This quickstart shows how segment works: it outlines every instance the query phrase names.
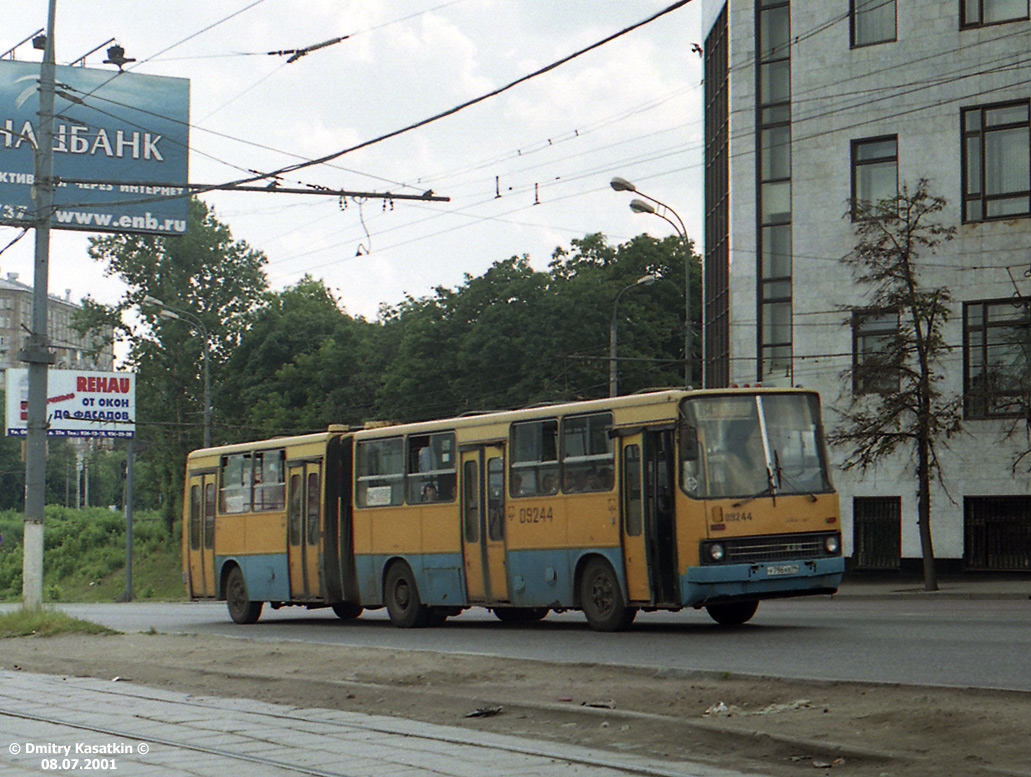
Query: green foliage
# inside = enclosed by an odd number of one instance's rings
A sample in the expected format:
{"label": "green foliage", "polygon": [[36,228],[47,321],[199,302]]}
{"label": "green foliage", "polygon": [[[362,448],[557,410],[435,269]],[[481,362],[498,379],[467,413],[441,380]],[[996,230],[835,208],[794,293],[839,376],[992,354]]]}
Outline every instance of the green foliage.
{"label": "green foliage", "polygon": [[[202,444],[204,332],[210,344],[208,368],[214,412],[213,444],[323,429],[329,424],[360,425],[370,420],[416,420],[565,399],[602,397],[608,395],[609,335],[615,297],[645,274],[658,274],[662,281],[624,294],[618,308],[620,390],[623,394],[651,387],[684,385],[684,278],[686,254],[690,254],[692,327],[700,332],[700,261],[676,236],[660,240],[644,235],[614,246],[600,234],[587,235],[555,250],[547,269],[536,269],[526,255],[497,261],[482,276],[467,276],[459,288],[438,288],[428,296],[383,307],[376,323],[349,316],[322,282],[307,276],[294,286],[271,294],[262,270],[265,257],[233,239],[202,202],[192,202],[190,232],[184,237],[111,236],[92,240],[90,254],[129,287],[120,304],[110,309],[90,303],[83,309],[82,326],[111,324],[132,337],[130,368],[137,370],[138,449],[136,476],[137,503],[160,510],[169,529],[180,513],[186,454]],[[127,308],[139,308],[149,329],[145,337],[132,333],[120,317]],[[161,308],[141,304],[147,295],[182,313],[178,320],[159,316]],[[691,360],[698,376],[698,339]]]}
{"label": "green foliage", "polygon": [[30,636],[44,637],[67,633],[80,633],[98,635],[112,635],[120,633],[99,624],[76,618],[55,610],[44,609],[37,611],[18,610],[0,615],[0,638],[8,638]]}
{"label": "green foliage", "polygon": [[[100,508],[77,510],[56,506],[47,506],[44,523],[44,592],[51,601],[110,601],[122,594],[125,588],[125,519],[122,513]],[[170,534],[156,511],[138,511],[134,517],[134,578],[141,588],[149,588],[151,597],[176,598],[182,596],[182,585],[179,537],[175,534]],[[22,597],[22,514],[12,511],[0,512],[0,531],[4,539],[0,547],[0,600],[17,601]]]}
{"label": "green foliage", "polygon": [[[189,451],[202,445],[205,363],[211,387],[221,386],[222,367],[245,331],[250,311],[258,305],[267,287],[264,255],[233,239],[230,231],[202,201],[195,199],[190,203],[189,226],[184,236],[161,237],[122,234],[90,239],[90,257],[106,265],[106,274],[116,275],[128,288],[119,304],[109,309],[95,304],[85,306],[83,325],[109,323],[132,338],[129,367],[137,373],[137,438],[149,465],[140,471],[140,491],[156,502],[169,529],[180,511],[184,460]],[[150,330],[150,337],[137,337],[121,317],[129,308],[138,308]],[[142,303],[146,296],[156,298],[178,314],[178,318],[161,317],[159,307]],[[214,409],[233,406],[238,399],[215,392],[211,398]],[[216,434],[215,442],[226,436]]]}

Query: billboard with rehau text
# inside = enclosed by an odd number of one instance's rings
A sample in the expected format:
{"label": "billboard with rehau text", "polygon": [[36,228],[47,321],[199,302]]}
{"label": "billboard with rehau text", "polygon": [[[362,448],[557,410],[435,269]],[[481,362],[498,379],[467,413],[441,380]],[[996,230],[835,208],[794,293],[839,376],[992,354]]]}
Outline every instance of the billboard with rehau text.
{"label": "billboard with rehau text", "polygon": [[[89,231],[182,234],[186,231],[188,204],[189,80],[69,66],[57,66],[52,170],[58,182],[53,192],[55,211],[51,220],[51,228]],[[33,198],[35,153],[39,136],[39,63],[0,61],[0,224],[31,227],[37,215]]]}
{"label": "billboard with rehau text", "polygon": [[[134,373],[49,369],[48,374],[47,419],[47,435],[59,437],[134,437],[136,410],[135,394],[136,382]],[[25,436],[27,432],[28,388],[28,370],[24,368],[8,368],[6,372],[5,396],[6,412],[6,435],[11,436]]]}

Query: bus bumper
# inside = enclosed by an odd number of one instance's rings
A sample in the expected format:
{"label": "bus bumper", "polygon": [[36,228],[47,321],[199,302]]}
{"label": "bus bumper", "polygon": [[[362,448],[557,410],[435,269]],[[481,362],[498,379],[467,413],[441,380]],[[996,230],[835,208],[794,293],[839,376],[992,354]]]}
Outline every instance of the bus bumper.
{"label": "bus bumper", "polygon": [[682,601],[685,606],[701,607],[709,603],[732,600],[751,600],[834,593],[841,582],[845,567],[844,557],[815,559],[781,560],[773,562],[690,567],[681,578]]}

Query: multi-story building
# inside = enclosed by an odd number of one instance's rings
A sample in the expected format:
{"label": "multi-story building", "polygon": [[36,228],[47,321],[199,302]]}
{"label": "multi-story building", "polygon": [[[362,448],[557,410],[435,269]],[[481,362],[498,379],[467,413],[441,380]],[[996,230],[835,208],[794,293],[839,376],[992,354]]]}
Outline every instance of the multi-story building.
{"label": "multi-story building", "polygon": [[[48,304],[48,335],[56,360],[53,366],[57,369],[85,369],[107,371],[112,370],[114,360],[110,332],[96,342],[104,345],[98,350],[93,337],[83,337],[71,325],[73,314],[80,306],[71,301],[71,290],[66,290],[64,298],[50,294]],[[6,279],[0,279],[0,375],[8,368],[26,367],[19,359],[19,353],[25,344],[31,325],[33,288],[20,282],[17,273],[8,272]]]}
{"label": "multi-story building", "polygon": [[[939,222],[956,228],[955,238],[918,261],[923,285],[950,289],[952,313],[943,333],[951,349],[939,367],[944,392],[962,400],[964,430],[938,451],[945,486],[933,488],[931,524],[936,556],[945,570],[1031,570],[1031,481],[1026,453],[1031,447],[1031,28],[1028,0],[704,0],[706,133],[705,382],[711,386],[760,382],[820,389],[829,428],[838,425],[855,392],[871,389],[851,376],[900,325],[897,311],[871,310],[869,287],[855,282],[852,268],[841,260],[856,246],[854,199],[876,202],[928,181],[929,191],[948,201]],[[909,455],[899,455],[866,472],[839,471],[846,550],[855,568],[907,568],[921,558],[914,465]],[[846,451],[831,449],[832,458],[842,463]]]}

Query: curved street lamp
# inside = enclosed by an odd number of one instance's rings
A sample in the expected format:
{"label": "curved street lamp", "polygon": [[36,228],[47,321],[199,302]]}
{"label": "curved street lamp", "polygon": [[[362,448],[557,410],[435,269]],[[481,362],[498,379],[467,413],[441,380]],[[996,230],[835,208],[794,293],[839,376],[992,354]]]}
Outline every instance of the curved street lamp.
{"label": "curved street lamp", "polygon": [[666,221],[673,227],[681,241],[685,267],[685,331],[684,340],[685,362],[685,387],[690,388],[693,383],[693,374],[692,357],[693,347],[690,311],[690,254],[687,230],[680,216],[668,205],[638,190],[634,184],[622,177],[613,177],[609,184],[614,191],[635,193],[644,199],[633,199],[630,203],[630,208],[636,213],[653,214]]}
{"label": "curved street lamp", "polygon": [[617,294],[613,306],[613,313],[610,326],[609,381],[609,396],[614,397],[618,395],[617,338],[618,332],[618,322],[617,313],[620,299],[625,292],[637,287],[650,285],[660,278],[655,273],[644,276],[624,288]]}
{"label": "curved street lamp", "polygon": [[203,379],[203,444],[205,448],[211,447],[211,416],[212,412],[210,388],[209,358],[210,338],[208,331],[199,317],[195,314],[183,309],[171,306],[158,299],[148,295],[143,298],[142,303],[153,306],[158,308],[158,316],[166,319],[183,321],[195,327],[203,337],[202,365]]}

